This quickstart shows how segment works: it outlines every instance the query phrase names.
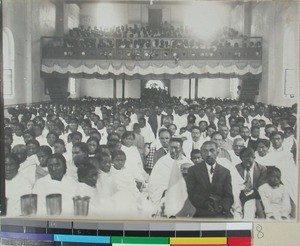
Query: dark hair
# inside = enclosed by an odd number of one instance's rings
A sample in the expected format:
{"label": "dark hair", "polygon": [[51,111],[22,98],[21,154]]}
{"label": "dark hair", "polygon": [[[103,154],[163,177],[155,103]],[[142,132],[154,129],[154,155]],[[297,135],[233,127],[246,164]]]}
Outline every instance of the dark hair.
{"label": "dark hair", "polygon": [[284,138],[284,133],[283,133],[279,131],[274,131],[276,132],[272,132],[270,135],[270,139],[271,139],[276,135],[280,135],[283,140]]}
{"label": "dark hair", "polygon": [[95,154],[95,156],[101,165],[104,161],[105,156],[106,157],[110,158],[110,155],[108,153],[104,152],[99,153],[99,152]]}
{"label": "dark hair", "polygon": [[122,143],[124,139],[130,136],[134,137],[132,138],[135,139],[135,134],[131,131],[127,131],[123,134],[122,139]]}
{"label": "dark hair", "polygon": [[28,129],[23,132],[23,136],[26,134],[28,134],[32,136],[34,139],[36,136],[35,132],[31,129],[30,130]]}
{"label": "dark hair", "polygon": [[74,149],[76,147],[80,149],[83,153],[88,154],[88,145],[86,143],[82,142],[78,142],[74,144],[73,147]]}
{"label": "dark hair", "polygon": [[75,136],[80,136],[82,139],[82,133],[77,131],[73,132],[68,135],[72,140]]}
{"label": "dark hair", "polygon": [[191,159],[193,155],[197,154],[201,154],[201,151],[198,149],[193,149],[190,154]]}
{"label": "dark hair", "polygon": [[191,129],[192,132],[194,129],[198,129],[196,130],[200,131],[200,128],[197,126],[192,126]]}
{"label": "dark hair", "polygon": [[52,131],[50,131],[47,135],[47,139],[50,134],[54,135],[58,140],[59,136],[56,132]]}
{"label": "dark hair", "polygon": [[60,144],[64,146],[65,146],[65,142],[61,139],[59,138],[54,142]]}
{"label": "dark hair", "polygon": [[251,126],[250,132],[251,132],[255,130],[260,130],[260,127],[258,126]]}
{"label": "dark hair", "polygon": [[170,130],[165,128],[161,128],[158,133],[158,136],[160,136],[160,134],[164,132],[168,132],[170,135],[171,137],[172,135]]}
{"label": "dark hair", "polygon": [[222,136],[222,135],[219,131],[215,131],[211,136],[211,140],[215,135],[219,135]]}
{"label": "dark hair", "polygon": [[67,169],[66,160],[62,154],[58,153],[55,153],[51,155],[50,156],[47,161],[47,165],[51,159],[57,159],[63,163],[64,168],[65,172],[64,174],[65,174]]}
{"label": "dark hair", "polygon": [[176,142],[180,143],[181,148],[183,144],[183,139],[182,138],[178,138],[172,137],[174,138],[171,138],[169,143],[171,144],[171,142]]}
{"label": "dark hair", "polygon": [[113,160],[117,157],[115,156],[121,156],[119,155],[125,156],[126,159],[126,154],[121,150],[116,150],[114,151],[113,151],[111,155],[111,159]]}
{"label": "dark hair", "polygon": [[245,156],[250,156],[255,157],[255,153],[253,149],[249,147],[245,148],[244,148],[241,150],[239,155],[240,157],[241,158]]}
{"label": "dark hair", "polygon": [[277,172],[280,173],[281,176],[281,172],[280,169],[274,166],[269,166],[267,169],[267,173],[266,174],[268,178],[270,176]]}
{"label": "dark hair", "polygon": [[215,125],[216,124],[211,124],[207,126],[207,129],[210,128],[214,129],[216,132],[217,129]]}
{"label": "dark hair", "polygon": [[201,120],[198,125],[202,124],[200,123],[205,123],[207,127],[208,125],[207,121],[203,120]]}
{"label": "dark hair", "polygon": [[33,144],[39,147],[40,147],[40,143],[35,139],[31,139],[33,140],[29,140],[26,144],[27,147],[29,144]]}
{"label": "dark hair", "polygon": [[268,148],[270,148],[270,141],[267,139],[258,139],[257,144],[257,145],[261,143],[267,147]]}
{"label": "dark hair", "polygon": [[88,158],[84,160],[87,161],[84,165],[79,165],[77,171],[78,181],[81,182],[82,182],[82,179],[86,177],[88,175],[89,171],[94,169],[95,170],[97,171],[97,168],[92,164],[90,159]]}
{"label": "dark hair", "polygon": [[212,144],[217,148],[218,148],[217,143],[216,143],[213,141],[206,141],[202,144],[201,149],[205,146],[203,145]]}
{"label": "dark hair", "polygon": [[99,139],[95,137],[89,137],[87,141],[85,142],[88,143],[92,141],[95,141],[99,147]]}
{"label": "dark hair", "polygon": [[4,157],[7,158],[14,160],[12,161],[16,161],[15,162],[19,167],[20,165],[20,161],[16,154],[11,153],[7,155]]}
{"label": "dark hair", "polygon": [[43,146],[40,146],[39,152],[43,152],[44,153],[48,156],[52,155],[52,149],[50,147],[46,145],[41,145]]}

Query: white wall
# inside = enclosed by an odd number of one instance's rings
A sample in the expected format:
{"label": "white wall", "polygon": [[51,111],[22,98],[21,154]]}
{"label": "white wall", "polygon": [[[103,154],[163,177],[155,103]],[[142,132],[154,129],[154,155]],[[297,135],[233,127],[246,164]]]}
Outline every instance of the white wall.
{"label": "white wall", "polygon": [[[179,97],[180,95],[183,98],[188,98],[189,96],[189,79],[174,79],[170,81],[170,87],[171,87],[170,91],[170,95],[173,96]],[[193,97],[193,93],[192,91],[192,95]]]}
{"label": "white wall", "polygon": [[284,76],[283,53],[284,30],[288,26],[294,30],[295,34],[295,43],[298,44],[295,55],[297,74],[295,83],[297,90],[299,86],[299,3],[291,3],[273,2],[269,3],[265,2],[266,3],[259,3],[254,6],[252,10],[252,19],[251,34],[254,36],[263,36],[263,54],[262,65],[263,69],[262,76],[262,80],[259,91],[258,100],[267,103],[284,106],[290,106],[294,103],[297,102],[298,92],[295,93],[297,97],[291,98],[284,96]]}
{"label": "white wall", "polygon": [[125,83],[125,98],[130,98],[128,97],[135,98],[140,98],[141,94],[141,84],[140,80],[126,80]]}
{"label": "white wall", "polygon": [[41,55],[40,50],[40,40],[41,36],[55,36],[55,15],[56,11],[55,6],[50,0],[36,0],[32,1],[14,0],[5,0],[3,3],[3,27],[6,27],[10,29],[13,35],[15,43],[15,56],[14,93],[13,97],[8,98],[4,98],[4,104],[6,105],[37,102],[45,100],[50,100],[48,96],[44,94],[44,85],[43,80],[40,76],[40,59]]}
{"label": "white wall", "polygon": [[[95,97],[108,98],[112,98],[113,96],[113,80],[111,79],[106,80],[94,79],[77,79],[78,83],[78,88],[79,92],[78,95],[79,97],[88,96]],[[140,96],[141,85],[140,84],[140,80],[125,80],[125,98],[139,98]],[[117,98],[121,98],[122,96],[122,80],[117,80],[117,88],[116,92]]]}
{"label": "white wall", "polygon": [[97,97],[108,98],[112,98],[113,96],[113,81],[112,79],[106,80],[92,79],[86,80],[88,79],[81,79],[80,82],[80,95],[81,97],[86,96]]}
{"label": "white wall", "polygon": [[198,82],[198,97],[214,97],[229,98],[231,97],[230,90],[230,80],[228,79],[210,79],[206,78],[204,79],[199,79]]}

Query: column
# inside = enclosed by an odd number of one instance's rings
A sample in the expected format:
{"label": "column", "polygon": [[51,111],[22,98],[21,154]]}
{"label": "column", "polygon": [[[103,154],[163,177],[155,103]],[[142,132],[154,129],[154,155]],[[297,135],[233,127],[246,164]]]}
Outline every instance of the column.
{"label": "column", "polygon": [[64,4],[64,0],[57,0],[55,1],[56,9],[56,35],[61,36],[63,36],[67,31],[68,33],[68,20],[66,12],[66,7],[67,9],[65,2]]}
{"label": "column", "polygon": [[189,99],[191,99],[191,87],[192,79],[190,77],[189,82]]}
{"label": "column", "polygon": [[126,98],[125,97],[125,79],[122,79],[122,99]]}
{"label": "column", "polygon": [[195,78],[195,99],[198,99],[198,78]]}

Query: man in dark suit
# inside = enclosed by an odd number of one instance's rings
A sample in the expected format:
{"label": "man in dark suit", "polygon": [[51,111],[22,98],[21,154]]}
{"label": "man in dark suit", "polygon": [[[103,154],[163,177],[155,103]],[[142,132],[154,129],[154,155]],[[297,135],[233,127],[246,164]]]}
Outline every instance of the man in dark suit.
{"label": "man in dark suit", "polygon": [[162,125],[163,121],[163,117],[161,108],[157,106],[155,106],[155,111],[151,113],[149,117],[148,122],[150,125],[152,129],[155,136],[156,136],[157,132],[157,131]]}
{"label": "man in dark suit", "polygon": [[230,171],[215,162],[218,155],[218,148],[216,143],[211,141],[205,141],[201,148],[201,156],[203,160],[199,165],[196,165],[189,168],[187,177],[186,179],[188,195],[191,202],[196,209],[195,217],[203,217],[228,218],[232,217],[230,210],[233,203],[233,199],[231,178]]}
{"label": "man in dark suit", "polygon": [[254,219],[255,217],[260,218],[264,218],[264,214],[262,205],[260,199],[260,197],[257,190],[262,184],[266,183],[266,174],[267,168],[255,162],[255,154],[252,148],[248,147],[240,151],[240,157],[243,162],[237,165],[236,164],[236,168],[241,177],[244,179],[244,188],[240,194],[240,199],[243,209],[243,219]]}
{"label": "man in dark suit", "polygon": [[154,152],[153,161],[153,165],[155,165],[155,164],[161,157],[165,156],[168,152],[170,139],[171,139],[171,134],[170,130],[164,128],[160,130],[158,136],[159,134],[159,139],[162,146],[162,147],[157,150]]}

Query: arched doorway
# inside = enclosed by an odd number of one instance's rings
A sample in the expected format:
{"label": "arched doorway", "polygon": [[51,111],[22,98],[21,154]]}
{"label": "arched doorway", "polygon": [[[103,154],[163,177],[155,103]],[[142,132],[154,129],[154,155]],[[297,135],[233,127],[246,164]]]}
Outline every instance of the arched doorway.
{"label": "arched doorway", "polygon": [[169,97],[170,95],[170,80],[161,79],[163,80],[155,79],[152,79],[148,80],[144,80],[142,81],[141,92],[142,97]]}

